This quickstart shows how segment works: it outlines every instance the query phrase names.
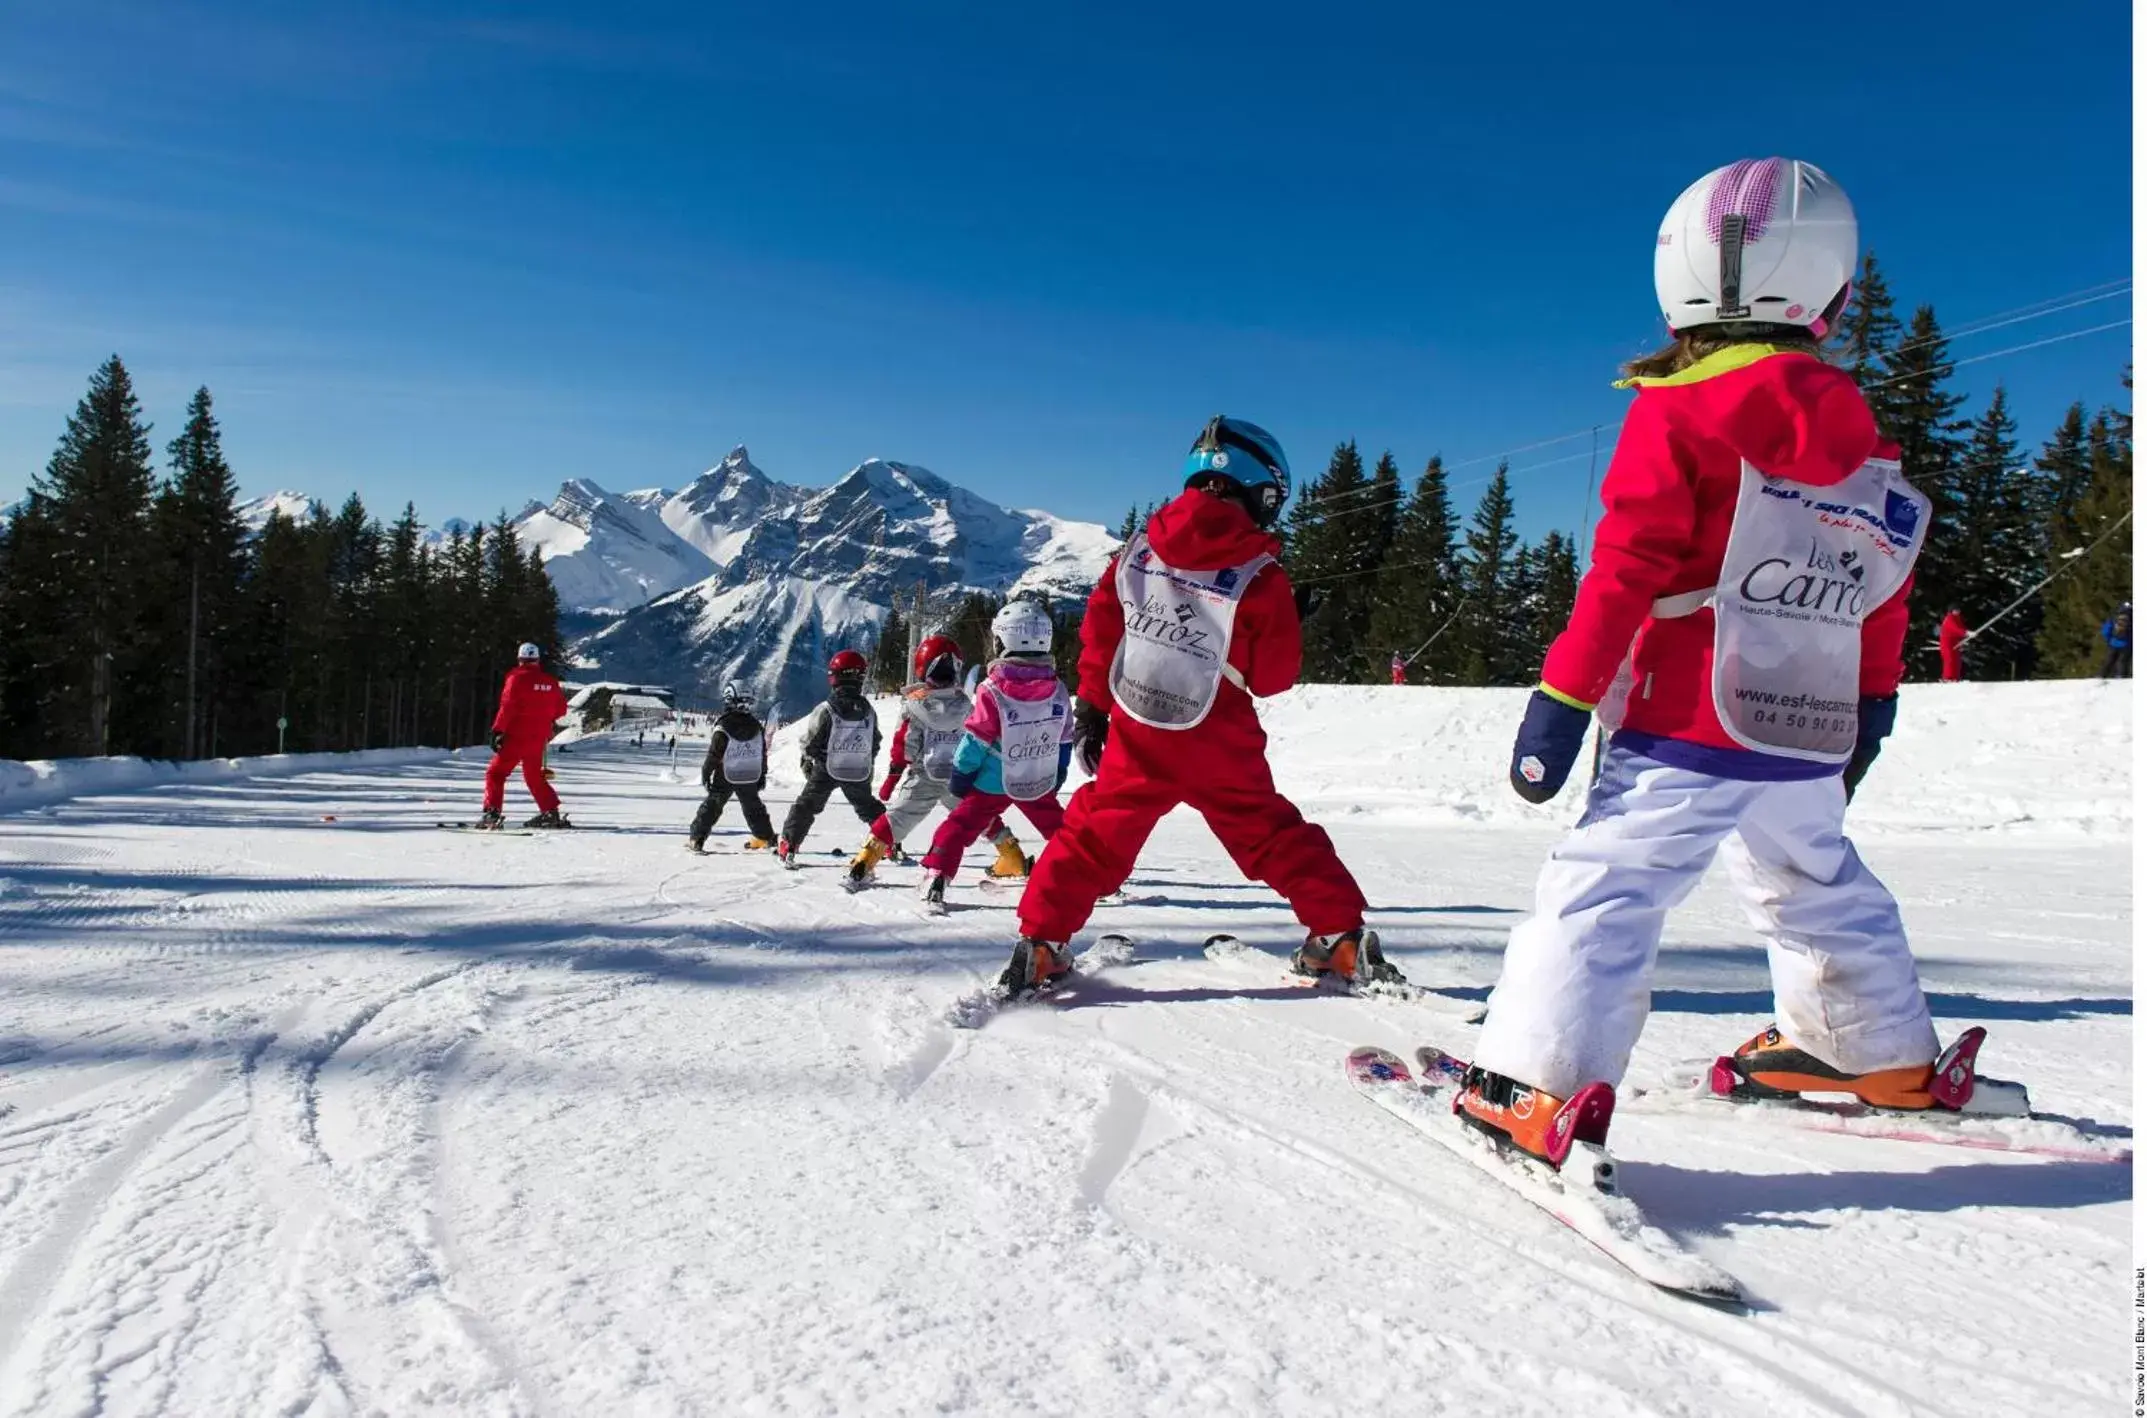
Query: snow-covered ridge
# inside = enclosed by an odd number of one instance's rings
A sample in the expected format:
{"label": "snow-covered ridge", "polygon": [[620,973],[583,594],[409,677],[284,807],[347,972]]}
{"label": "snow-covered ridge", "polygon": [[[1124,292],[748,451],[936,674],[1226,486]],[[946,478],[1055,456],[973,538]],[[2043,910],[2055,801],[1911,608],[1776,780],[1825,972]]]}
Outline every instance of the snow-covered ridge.
{"label": "snow-covered ridge", "polygon": [[489,755],[485,749],[412,748],[306,753],[180,761],[119,757],[22,761],[0,759],[0,812],[36,807],[76,798],[142,790],[176,784],[199,785],[291,776],[308,773],[435,762],[465,754]]}
{"label": "snow-covered ridge", "polygon": [[272,516],[279,514],[291,522],[302,524],[310,519],[313,499],[303,493],[280,489],[268,494],[240,503],[236,509],[240,521],[251,531],[257,534],[264,529]]}

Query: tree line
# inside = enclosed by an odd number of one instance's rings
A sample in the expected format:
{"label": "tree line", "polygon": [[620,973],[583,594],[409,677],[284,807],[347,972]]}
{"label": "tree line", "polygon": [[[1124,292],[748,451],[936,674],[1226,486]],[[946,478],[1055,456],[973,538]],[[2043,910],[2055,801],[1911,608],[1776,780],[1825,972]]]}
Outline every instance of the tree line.
{"label": "tree line", "polygon": [[95,373],[45,469],[0,530],[0,758],[123,755],[173,758],[479,742],[486,738],[501,678],[524,639],[559,650],[558,599],[535,551],[524,552],[504,514],[489,526],[454,523],[443,538],[426,533],[410,504],[385,527],[353,493],[335,513],[318,502],[299,520],[274,512],[257,531],[245,523],[208,389],[195,393],[159,478],[145,421],[128,372],[116,354]]}
{"label": "tree line", "polygon": [[[1866,255],[1853,302],[1825,351],[1863,386],[1882,435],[1901,446],[1905,474],[1932,499],[1932,518],[1913,587],[1907,661],[1910,679],[1937,679],[1936,628],[1952,607],[1981,632],[1964,647],[1969,678],[2069,677],[2093,673],[2102,661],[2101,625],[2131,594],[2131,418],[2127,411],[2075,403],[2034,458],[2025,460],[2002,384],[1977,419],[1964,418],[1947,339],[1933,306],[1921,305],[1903,325],[1875,256]],[[1336,446],[1325,470],[1295,497],[1282,534],[1291,579],[1315,595],[1305,626],[1305,679],[1315,682],[1386,682],[1393,655],[1408,657],[1412,684],[1531,685],[1575,600],[1581,568],[1575,538],[1559,530],[1527,544],[1517,534],[1509,467],[1501,461],[1464,526],[1456,518],[1445,467],[1436,454],[1406,491],[1392,452],[1382,454],[1368,475],[1354,439]],[[1155,510],[1129,510],[1118,532],[1123,541]]]}

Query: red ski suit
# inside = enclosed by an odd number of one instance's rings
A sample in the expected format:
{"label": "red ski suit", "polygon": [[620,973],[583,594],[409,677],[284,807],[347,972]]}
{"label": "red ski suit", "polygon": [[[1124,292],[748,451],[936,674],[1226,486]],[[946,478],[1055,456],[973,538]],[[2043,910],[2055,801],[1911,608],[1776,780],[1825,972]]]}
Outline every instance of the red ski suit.
{"label": "red ski suit", "polygon": [[[1740,753],[1719,720],[1713,697],[1714,616],[1710,609],[1670,619],[1652,618],[1656,598],[1714,586],[1719,579],[1746,460],[1771,475],[1818,487],[1842,483],[1870,457],[1899,457],[1898,450],[1882,441],[1863,395],[1852,377],[1806,353],[1738,344],[1664,380],[1642,380],[1606,473],[1593,554],[1568,625],[1550,647],[1542,673],[1542,687],[1575,706],[1592,707],[1601,701],[1630,650],[1635,684],[1622,724],[1625,731]],[[1862,626],[1860,696],[1891,696],[1902,678],[1910,585],[1868,614]]]}
{"label": "red ski suit", "polygon": [[[1246,878],[1265,882],[1287,899],[1307,931],[1330,935],[1362,926],[1366,900],[1325,834],[1276,791],[1265,755],[1266,739],[1250,696],[1225,679],[1207,718],[1189,730],[1161,730],[1115,715],[1096,777],[1073,795],[1062,828],[1046,843],[1018,908],[1022,935],[1066,942],[1086,923],[1098,898],[1122,886],[1151,830],[1164,814],[1181,803],[1199,811]],[[1241,506],[1205,492],[1190,489],[1153,514],[1145,533],[1162,562],[1185,571],[1219,570],[1280,549],[1278,540],[1258,530]],[[1254,696],[1269,697],[1295,685],[1301,662],[1300,626],[1290,583],[1279,564],[1260,570],[1238,604],[1228,657]],[[1113,560],[1090,597],[1082,626],[1078,694],[1085,705],[1114,708],[1108,675],[1125,627]]]}
{"label": "red ski suit", "polygon": [[485,779],[484,811],[497,813],[503,809],[506,779],[518,764],[530,793],[541,812],[557,811],[560,799],[542,774],[544,755],[557,721],[567,713],[567,697],[556,677],[535,662],[520,663],[506,676],[492,729],[504,735],[504,742],[489,762]]}
{"label": "red ski suit", "polygon": [[1969,634],[1968,626],[1956,610],[1949,610],[1941,622],[1938,639],[1943,682],[1957,682],[1963,678],[1963,664],[1962,647]]}

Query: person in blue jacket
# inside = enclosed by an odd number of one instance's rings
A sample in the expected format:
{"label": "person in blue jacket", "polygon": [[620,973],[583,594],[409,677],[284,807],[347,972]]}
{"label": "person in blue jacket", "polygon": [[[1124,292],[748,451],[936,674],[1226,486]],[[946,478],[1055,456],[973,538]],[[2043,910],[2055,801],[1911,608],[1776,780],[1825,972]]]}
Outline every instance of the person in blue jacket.
{"label": "person in blue jacket", "polygon": [[2131,673],[2131,610],[2129,602],[2121,604],[2102,627],[2100,632],[2109,650],[2100,677],[2106,680],[2113,677],[2129,678]]}

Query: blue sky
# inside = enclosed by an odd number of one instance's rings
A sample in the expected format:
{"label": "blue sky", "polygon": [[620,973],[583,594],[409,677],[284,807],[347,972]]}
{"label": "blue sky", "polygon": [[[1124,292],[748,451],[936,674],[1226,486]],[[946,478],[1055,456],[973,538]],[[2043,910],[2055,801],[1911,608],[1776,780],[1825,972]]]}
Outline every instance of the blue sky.
{"label": "blue sky", "polygon": [[[2130,73],[2121,9],[2083,2],[1855,10],[1572,6],[634,5],[9,0],[0,23],[0,494],[14,496],[43,465],[93,366],[116,349],[137,375],[161,448],[195,384],[213,388],[240,481],[446,517],[491,515],[584,475],[614,489],[682,484],[740,440],[778,478],[825,483],[870,454],[917,462],[1001,502],[1103,520],[1173,490],[1184,447],[1209,413],[1228,410],[1275,429],[1306,480],[1340,437],[1395,451],[1411,476],[1434,450],[1463,462],[1618,418],[1613,366],[1657,339],[1649,266],[1660,211],[1688,180],[1734,157],[1783,153],[1820,162],[1847,185],[1897,296],[1956,327],[2130,275]],[[2127,326],[1964,367],[1960,382],[1979,402],[2003,379],[2030,443],[2075,399],[2119,400]],[[1517,499],[1531,531],[1580,519],[1588,471],[1585,439],[1514,454]],[[2129,317],[2127,293],[1958,341],[1961,359]],[[1458,471],[1463,503],[1488,461]],[[1765,76],[1746,97],[1729,74]]]}

